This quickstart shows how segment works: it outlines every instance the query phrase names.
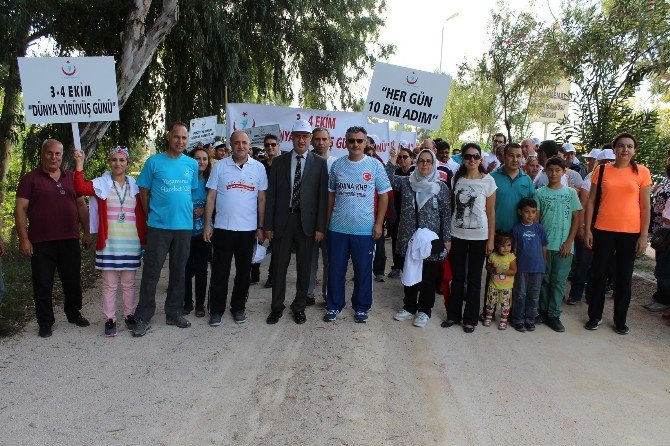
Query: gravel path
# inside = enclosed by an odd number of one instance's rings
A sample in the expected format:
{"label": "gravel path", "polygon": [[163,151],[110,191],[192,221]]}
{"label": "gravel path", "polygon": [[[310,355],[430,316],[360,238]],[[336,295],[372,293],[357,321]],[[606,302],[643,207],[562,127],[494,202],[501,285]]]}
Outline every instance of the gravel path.
{"label": "gravel path", "polygon": [[[611,330],[611,319],[594,332],[584,331],[586,305],[563,308],[566,333],[558,334],[541,325],[533,334],[479,326],[473,335],[467,335],[458,327],[443,329],[438,326],[446,314],[439,295],[433,318],[425,329],[412,328],[411,323],[391,320],[401,301],[402,289],[398,279],[391,279],[376,285],[375,300],[368,324],[355,324],[350,307],[344,310],[344,318],[333,324],[322,323],[323,303],[307,309],[307,324],[296,326],[287,310],[277,326],[265,325],[271,291],[252,285],[248,307],[248,323],[237,327],[226,313],[221,327],[209,328],[206,320],[188,316],[194,326],[184,330],[165,325],[162,309],[152,321],[153,328],[144,338],[133,339],[123,326],[115,339],[104,338],[99,289],[89,290],[83,312],[93,324],[83,329],[68,324],[59,308],[53,338],[38,339],[36,323],[29,324],[24,332],[0,343],[0,444],[181,444],[291,445],[548,444],[667,444],[670,434],[670,326],[639,307],[650,298],[648,286],[640,285],[629,315],[630,335],[621,337]],[[164,296],[166,285],[165,269],[158,296]],[[294,289],[294,272],[289,274],[289,290]]]}

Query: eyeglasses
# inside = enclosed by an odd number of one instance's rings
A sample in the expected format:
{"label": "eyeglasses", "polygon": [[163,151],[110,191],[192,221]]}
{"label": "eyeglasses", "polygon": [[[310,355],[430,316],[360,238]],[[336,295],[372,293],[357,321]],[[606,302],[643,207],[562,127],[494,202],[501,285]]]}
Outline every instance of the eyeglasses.
{"label": "eyeglasses", "polygon": [[418,163],[433,164],[433,160],[431,159],[420,159],[416,162]]}
{"label": "eyeglasses", "polygon": [[474,153],[476,154],[462,154],[462,159],[467,160],[473,160],[471,159],[477,160],[481,159],[481,155],[478,153]]}
{"label": "eyeglasses", "polygon": [[264,147],[268,148],[269,147],[275,147],[279,144],[275,143],[264,143]]}
{"label": "eyeglasses", "polygon": [[358,144],[362,144],[362,143],[367,140],[365,139],[351,138],[347,138],[347,143],[350,144],[354,144],[354,143]]}
{"label": "eyeglasses", "polygon": [[397,159],[408,159],[411,157],[408,155],[402,155],[397,157],[399,158]]}
{"label": "eyeglasses", "polygon": [[310,137],[313,136],[310,133],[306,134],[292,134],[292,138],[295,139],[307,140],[312,138]]}
{"label": "eyeglasses", "polygon": [[65,191],[60,181],[58,181],[57,180],[56,185],[58,188],[61,195],[65,195],[66,192]]}

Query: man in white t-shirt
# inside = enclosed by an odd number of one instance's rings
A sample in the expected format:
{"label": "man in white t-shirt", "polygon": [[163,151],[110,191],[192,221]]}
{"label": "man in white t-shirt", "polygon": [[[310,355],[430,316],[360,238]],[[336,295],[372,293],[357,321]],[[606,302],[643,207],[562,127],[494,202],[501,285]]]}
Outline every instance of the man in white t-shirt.
{"label": "man in white t-shirt", "polygon": [[[250,281],[250,273],[254,246],[257,238],[259,243],[263,243],[264,239],[263,227],[266,192],[268,181],[264,165],[249,156],[249,136],[243,131],[236,131],[231,136],[232,156],[219,161],[213,167],[206,185],[208,189],[205,211],[205,226],[203,236],[206,242],[213,242],[212,276],[210,287],[210,326],[220,326],[222,314],[225,310],[228,291],[228,282],[232,258],[235,257],[236,274],[230,304],[230,310],[236,323],[240,324],[246,322],[245,307]],[[212,216],[216,208],[216,215],[213,231],[211,225]]]}
{"label": "man in white t-shirt", "polygon": [[492,148],[491,152],[485,155],[483,153],[482,163],[483,167],[490,173],[499,167],[504,163],[504,147],[507,140],[506,136],[502,133],[495,133],[492,138]]}

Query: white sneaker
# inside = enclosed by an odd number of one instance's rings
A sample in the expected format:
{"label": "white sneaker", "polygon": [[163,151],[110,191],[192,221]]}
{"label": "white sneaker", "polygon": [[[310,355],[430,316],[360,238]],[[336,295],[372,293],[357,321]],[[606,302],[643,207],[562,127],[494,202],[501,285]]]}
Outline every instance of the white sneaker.
{"label": "white sneaker", "polygon": [[414,315],[404,309],[402,309],[395,314],[394,319],[398,321],[404,321],[412,318]]}
{"label": "white sneaker", "polygon": [[425,327],[427,324],[429,320],[429,316],[426,314],[422,312],[418,312],[415,318],[414,317],[413,325],[417,327]]}

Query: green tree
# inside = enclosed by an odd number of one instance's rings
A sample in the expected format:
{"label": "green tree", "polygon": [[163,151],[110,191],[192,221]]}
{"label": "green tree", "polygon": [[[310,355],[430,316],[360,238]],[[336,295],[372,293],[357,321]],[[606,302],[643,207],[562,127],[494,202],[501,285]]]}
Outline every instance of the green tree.
{"label": "green tree", "polygon": [[462,134],[473,127],[474,122],[470,107],[472,95],[476,93],[456,80],[452,81],[447,102],[445,106],[445,111],[439,129],[431,133],[431,138],[441,137],[451,144],[456,144]]}

